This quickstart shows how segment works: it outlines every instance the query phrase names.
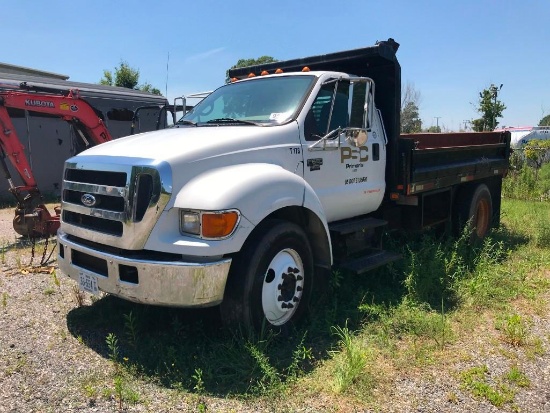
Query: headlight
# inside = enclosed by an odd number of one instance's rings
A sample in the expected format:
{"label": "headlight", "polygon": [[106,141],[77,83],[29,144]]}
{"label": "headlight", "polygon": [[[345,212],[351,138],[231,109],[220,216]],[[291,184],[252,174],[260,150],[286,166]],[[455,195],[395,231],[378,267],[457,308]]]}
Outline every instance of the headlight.
{"label": "headlight", "polygon": [[180,213],[180,233],[187,235],[197,235],[206,238],[214,239],[219,238],[224,238],[230,235],[235,229],[239,221],[240,216],[239,212],[235,210],[217,211],[194,211],[182,210]]}
{"label": "headlight", "polygon": [[189,234],[200,235],[200,213],[196,212],[186,211],[180,211],[180,232],[185,234],[185,233]]}

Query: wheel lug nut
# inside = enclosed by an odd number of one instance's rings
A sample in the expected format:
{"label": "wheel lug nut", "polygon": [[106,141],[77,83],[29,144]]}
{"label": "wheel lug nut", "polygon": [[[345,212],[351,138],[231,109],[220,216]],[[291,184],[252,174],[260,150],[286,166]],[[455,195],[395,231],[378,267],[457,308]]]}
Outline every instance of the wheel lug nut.
{"label": "wheel lug nut", "polygon": [[282,286],[282,284],[279,284],[277,287],[278,290],[281,290]]}
{"label": "wheel lug nut", "polygon": [[299,275],[297,275],[296,278],[296,280],[300,281],[303,280],[303,276]]}
{"label": "wheel lug nut", "polygon": [[283,301],[283,299],[282,295],[279,295],[277,299],[279,301]]}
{"label": "wheel lug nut", "polygon": [[286,309],[287,308],[287,304],[286,303],[282,303],[281,307],[282,309]]}
{"label": "wheel lug nut", "polygon": [[297,291],[301,291],[304,289],[300,286],[297,286],[296,289]]}
{"label": "wheel lug nut", "polygon": [[289,308],[294,308],[294,305],[290,303],[287,305],[287,308],[291,309]]}
{"label": "wheel lug nut", "polygon": [[293,302],[298,302],[299,300],[299,298],[295,296],[293,298]]}

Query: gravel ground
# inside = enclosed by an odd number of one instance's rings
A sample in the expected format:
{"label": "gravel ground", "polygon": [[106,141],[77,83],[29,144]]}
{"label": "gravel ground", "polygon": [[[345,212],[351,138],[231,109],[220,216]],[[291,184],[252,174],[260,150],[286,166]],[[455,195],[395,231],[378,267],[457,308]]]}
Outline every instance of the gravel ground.
{"label": "gravel ground", "polygon": [[[370,411],[350,397],[338,397],[331,395],[304,395],[297,404],[293,399],[248,402],[227,398],[203,397],[209,412],[239,412],[243,411],[270,412],[342,412],[346,411],[365,412],[369,411],[392,412],[495,412],[499,411],[550,412],[550,312],[548,304],[550,293],[540,301],[537,312],[525,313],[521,302],[514,303],[517,312],[532,320],[529,329],[529,344],[515,347],[503,341],[494,327],[494,320],[480,315],[475,331],[466,339],[456,342],[446,350],[446,362],[434,367],[395,372],[390,381],[375,389]],[[29,271],[30,249],[10,248],[2,257],[0,280],[0,412],[119,412],[119,407],[114,397],[94,393],[91,389],[99,383],[113,387],[113,366],[104,354],[100,354],[71,333],[67,327],[68,317],[76,307],[75,282],[55,272],[55,265],[38,270]],[[487,381],[497,385],[512,366],[517,366],[531,382],[527,387],[513,387],[516,392],[514,402],[498,408],[480,398],[476,398],[461,386],[460,374],[467,369],[487,365]],[[172,412],[199,411],[198,396],[180,393],[157,384],[138,380],[140,403],[123,407],[123,411],[140,412]],[[4,246],[18,242],[11,227],[12,209],[0,210],[0,240]]]}

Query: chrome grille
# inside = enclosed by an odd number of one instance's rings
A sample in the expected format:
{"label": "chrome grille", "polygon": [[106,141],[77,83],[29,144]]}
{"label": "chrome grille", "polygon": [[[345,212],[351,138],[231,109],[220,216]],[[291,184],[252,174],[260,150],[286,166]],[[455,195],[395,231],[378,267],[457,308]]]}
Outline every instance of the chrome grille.
{"label": "chrome grille", "polygon": [[158,164],[150,160],[112,157],[107,159],[114,161],[113,163],[97,162],[103,161],[106,157],[78,156],[67,161],[65,165],[62,196],[62,231],[100,243],[104,243],[126,249],[141,249],[146,239],[158,217],[168,202],[172,188],[170,167],[165,163]]}
{"label": "chrome grille", "polygon": [[99,232],[119,237],[123,236],[123,227],[122,222],[113,220],[95,217],[66,210],[63,210],[62,214],[62,218],[64,222],[81,228]]}
{"label": "chrome grille", "polygon": [[67,181],[71,181],[84,183],[105,185],[110,186],[125,186],[127,179],[127,174],[124,172],[120,172],[98,171],[92,170],[70,169],[65,169],[65,177]]}

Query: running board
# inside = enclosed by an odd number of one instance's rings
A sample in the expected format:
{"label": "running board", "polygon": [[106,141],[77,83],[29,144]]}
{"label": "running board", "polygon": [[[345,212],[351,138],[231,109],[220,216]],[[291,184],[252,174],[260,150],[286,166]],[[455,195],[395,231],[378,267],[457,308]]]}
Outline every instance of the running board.
{"label": "running board", "polygon": [[347,261],[340,263],[338,267],[358,274],[362,274],[366,272],[374,269],[391,262],[398,260],[402,258],[401,254],[389,251],[378,251],[372,254]]}

